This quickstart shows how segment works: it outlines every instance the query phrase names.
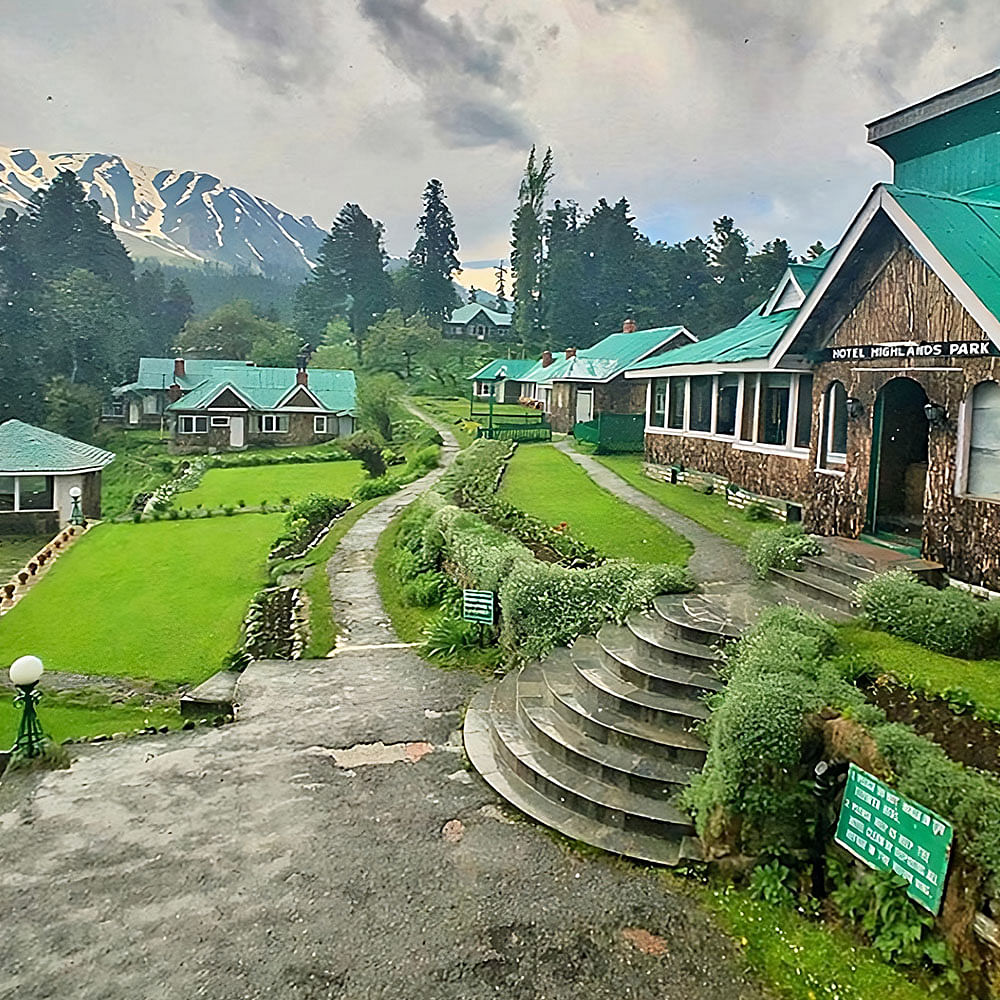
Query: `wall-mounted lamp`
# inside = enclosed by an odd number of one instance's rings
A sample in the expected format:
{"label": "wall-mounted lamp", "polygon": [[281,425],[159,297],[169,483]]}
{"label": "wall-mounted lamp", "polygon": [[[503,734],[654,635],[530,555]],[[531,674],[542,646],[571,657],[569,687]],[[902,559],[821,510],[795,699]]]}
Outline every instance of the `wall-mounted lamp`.
{"label": "wall-mounted lamp", "polygon": [[862,401],[856,397],[851,396],[846,398],[847,415],[852,418],[859,418],[864,412],[864,407]]}
{"label": "wall-mounted lamp", "polygon": [[929,402],[924,405],[924,411],[926,418],[931,425],[938,425],[944,423],[946,415],[945,407],[941,405]]}

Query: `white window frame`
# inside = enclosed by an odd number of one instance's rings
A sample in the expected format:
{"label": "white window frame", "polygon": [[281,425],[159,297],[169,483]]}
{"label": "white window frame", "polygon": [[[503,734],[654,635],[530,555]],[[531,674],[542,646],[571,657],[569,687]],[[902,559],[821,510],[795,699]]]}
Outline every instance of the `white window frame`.
{"label": "white window frame", "polygon": [[211,427],[230,427],[230,416],[216,416],[212,415],[210,422]]}
{"label": "white window frame", "polygon": [[973,395],[977,387],[983,383],[1000,381],[995,379],[983,379],[970,387],[961,403],[958,422],[957,463],[955,483],[955,495],[963,499],[981,503],[1000,504],[1000,498],[969,493],[968,484],[971,461],[971,450],[973,411]]}
{"label": "white window frame", "polygon": [[[0,518],[5,513],[45,513],[58,509],[56,495],[56,478],[53,474],[39,473],[20,474],[7,475],[2,478],[13,478],[14,490],[13,494],[14,504],[12,511],[0,512]],[[50,481],[50,490],[52,498],[53,506],[48,508],[21,508],[21,480],[27,478],[43,478]]]}
{"label": "white window frame", "polygon": [[268,413],[261,413],[259,419],[260,433],[288,433],[288,416],[284,414]]}
{"label": "white window frame", "polygon": [[848,394],[846,386],[841,380],[835,379],[828,384],[824,390],[821,410],[820,439],[817,457],[817,471],[832,474],[844,475],[846,469],[847,457],[846,450],[842,453],[832,450],[835,420],[831,407],[835,390],[838,385],[844,390],[844,404],[846,412]]}
{"label": "white window frame", "polygon": [[[182,434],[195,434],[208,433],[209,425],[208,417],[203,415],[187,415],[183,414],[178,417],[177,433]],[[199,429],[199,422],[201,426]]]}
{"label": "white window frame", "polygon": [[314,415],[314,427],[313,432],[317,434],[323,434],[327,433],[328,419],[326,415]]}

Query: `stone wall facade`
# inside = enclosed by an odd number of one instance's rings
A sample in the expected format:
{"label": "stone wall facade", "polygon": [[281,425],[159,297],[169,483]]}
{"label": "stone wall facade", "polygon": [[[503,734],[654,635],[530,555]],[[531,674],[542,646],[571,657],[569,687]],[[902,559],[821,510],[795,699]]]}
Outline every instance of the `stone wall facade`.
{"label": "stone wall facade", "polygon": [[[318,445],[353,433],[354,418],[328,416],[328,432],[318,434],[314,429],[314,416],[319,415],[309,412],[290,412],[282,415],[288,418],[288,430],[284,432],[263,432],[256,430],[256,415],[245,414],[245,447],[286,447]],[[178,454],[233,450],[230,445],[230,427],[211,427],[204,433],[178,433],[175,425],[169,450]]]}
{"label": "stone wall facade", "polygon": [[606,383],[559,381],[553,383],[552,404],[550,420],[553,430],[562,433],[572,433],[576,420],[577,393],[579,389],[588,389],[594,392],[593,412],[594,418],[600,413],[644,413],[646,393],[646,382],[639,380],[627,380],[621,375]]}

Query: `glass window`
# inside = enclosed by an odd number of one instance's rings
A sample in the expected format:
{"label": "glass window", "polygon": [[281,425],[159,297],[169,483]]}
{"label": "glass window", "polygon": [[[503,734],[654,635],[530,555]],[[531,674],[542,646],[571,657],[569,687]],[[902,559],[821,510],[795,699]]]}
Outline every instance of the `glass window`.
{"label": "glass window", "polygon": [[158,401],[157,395],[153,394],[146,394],[143,398],[143,412],[146,414],[154,414],[159,412]]}
{"label": "glass window", "polygon": [[723,375],[718,377],[717,386],[717,411],[715,433],[720,435],[731,436],[735,435],[738,389],[738,375]]}
{"label": "glass window", "polygon": [[668,427],[672,429],[684,429],[685,400],[687,379],[683,377],[670,377],[669,382],[669,400]]}
{"label": "glass window", "polygon": [[710,431],[712,416],[712,376],[693,376],[690,380],[690,410],[689,429],[695,431]]}
{"label": "glass window", "polygon": [[652,382],[649,421],[651,427],[665,427],[665,419],[667,384],[666,379],[657,379]]}
{"label": "glass window", "polygon": [[754,417],[756,410],[756,393],[758,377],[755,373],[743,376],[744,391],[741,416],[740,439],[744,441],[754,441]]}
{"label": "glass window", "polygon": [[15,481],[13,476],[0,476],[0,512],[7,512],[14,511],[15,507]]}
{"label": "glass window", "polygon": [[794,447],[808,449],[810,444],[812,420],[812,396],[813,376],[809,374],[799,374],[798,379],[796,420],[795,424]]}
{"label": "glass window", "polygon": [[26,510],[45,511],[54,509],[53,496],[53,476],[20,476],[18,480],[18,506],[20,510]]}
{"label": "glass window", "polygon": [[288,419],[287,415],[272,414],[262,414],[260,418],[261,424],[261,431],[268,433],[283,433],[287,431],[288,427]]}
{"label": "glass window", "polygon": [[228,427],[230,424],[230,418],[227,416],[211,416],[211,427]]}
{"label": "glass window", "polygon": [[974,496],[1000,500],[1000,382],[983,382],[975,387],[971,395],[971,407],[968,466],[967,493]]}
{"label": "glass window", "polygon": [[783,446],[787,443],[789,409],[791,386],[791,376],[786,374],[768,374],[763,376],[759,393],[758,442],[763,444]]}
{"label": "glass window", "polygon": [[847,394],[842,382],[835,381],[826,389],[824,405],[824,429],[822,442],[824,453],[821,457],[821,464],[825,466],[830,463],[843,464],[846,460],[848,415],[847,410]]}
{"label": "glass window", "polygon": [[208,429],[208,416],[201,416],[183,415],[179,417],[178,426],[179,433],[189,434],[194,433],[205,433]]}
{"label": "glass window", "polygon": [[314,433],[326,433],[327,429],[327,420],[326,416],[314,416]]}

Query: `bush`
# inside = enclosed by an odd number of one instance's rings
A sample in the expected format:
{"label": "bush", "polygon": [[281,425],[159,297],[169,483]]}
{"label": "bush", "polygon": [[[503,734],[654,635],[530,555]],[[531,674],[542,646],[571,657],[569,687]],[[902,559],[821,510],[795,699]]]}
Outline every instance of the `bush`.
{"label": "bush", "polygon": [[332,520],[342,514],[352,505],[347,499],[313,493],[295,502],[285,514],[284,528],[272,547],[270,559],[286,558],[305,549]]}
{"label": "bush", "polygon": [[132,515],[132,521],[137,524],[141,522],[143,515],[141,511],[135,511]]}
{"label": "bush", "polygon": [[447,589],[447,578],[442,574],[435,572],[424,572],[413,577],[403,588],[403,595],[407,603],[412,606],[428,608],[437,606],[440,602],[443,595]]}
{"label": "bush", "polygon": [[745,516],[748,520],[756,522],[765,522],[773,520],[773,512],[767,505],[759,501],[752,501],[745,506],[744,511]]}
{"label": "bush", "polygon": [[822,548],[817,539],[804,533],[799,524],[791,524],[780,527],[766,528],[756,531],[751,535],[747,549],[747,560],[761,579],[765,579],[772,568],[794,570],[799,568],[802,557],[822,554]]}
{"label": "bush", "polygon": [[988,655],[996,649],[1000,638],[1000,602],[984,602],[957,588],[937,590],[922,583],[905,570],[893,570],[858,585],[856,593],[867,621],[872,627],[947,655],[976,658]]}
{"label": "bush", "polygon": [[365,432],[357,432],[346,439],[343,446],[351,456],[360,461],[369,477],[373,479],[377,479],[385,474],[386,466],[383,456],[383,447],[384,443],[381,438],[371,433]]}
{"label": "bush", "polygon": [[168,519],[173,520],[177,520],[179,516],[179,511],[175,508],[170,508],[167,512]]}
{"label": "bush", "polygon": [[401,488],[400,483],[394,478],[388,475],[383,475],[377,478],[370,478],[362,481],[355,490],[355,500],[362,501],[372,499],[393,494]]}
{"label": "bush", "polygon": [[424,630],[425,640],[421,650],[426,656],[438,658],[447,658],[461,652],[478,646],[476,625],[444,612],[432,620]]}

